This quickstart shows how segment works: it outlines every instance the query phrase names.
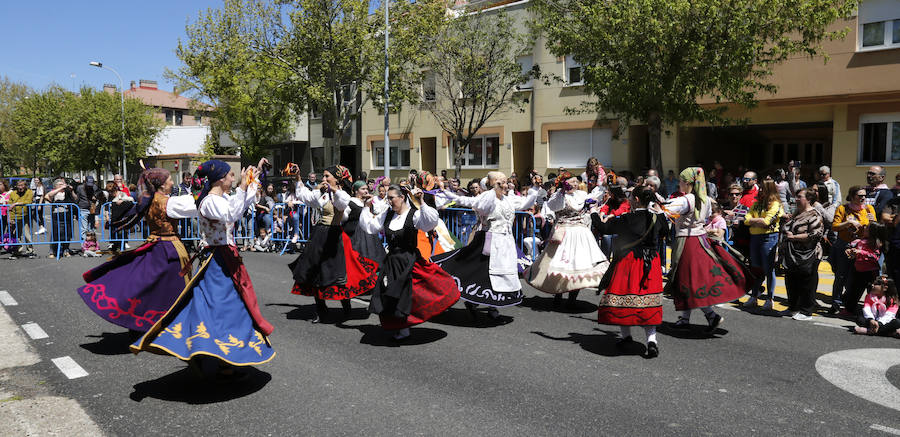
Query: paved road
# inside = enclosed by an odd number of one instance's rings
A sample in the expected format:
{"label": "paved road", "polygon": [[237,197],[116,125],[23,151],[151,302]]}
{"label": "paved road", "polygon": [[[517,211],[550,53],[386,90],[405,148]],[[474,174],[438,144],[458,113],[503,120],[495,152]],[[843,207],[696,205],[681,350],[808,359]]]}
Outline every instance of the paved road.
{"label": "paved road", "polygon": [[[583,293],[576,310],[554,310],[550,299],[528,288],[526,305],[502,311],[515,320],[503,326],[473,323],[460,304],[431,322],[412,329],[413,341],[397,346],[389,342],[363,304],[355,303],[351,319],[339,324],[310,324],[314,311],[312,298],[290,295],[289,256],[246,254],[244,259],[258,292],[264,316],[276,326],[271,340],[278,354],[272,362],[259,367],[247,381],[221,387],[196,381],[182,362],[170,357],[127,353],[128,334],[91,313],[76,294],[81,272],[99,263],[98,259],[32,260],[0,261],[0,290],[6,290],[18,305],[4,307],[17,325],[36,323],[49,337],[30,341],[42,361],[16,373],[29,376],[0,378],[0,392],[28,392],[31,383],[54,395],[77,400],[102,430],[113,435],[288,435],[715,435],[756,433],[766,435],[889,435],[900,432],[900,410],[871,403],[836,386],[818,374],[815,362],[826,353],[858,348],[900,348],[898,339],[855,337],[839,327],[841,321],[818,316],[812,323],[723,308],[726,324],[711,337],[698,326],[688,334],[660,327],[660,358],[642,359],[642,345],[622,355],[614,347],[617,329],[595,323],[596,295]],[[895,363],[883,375],[871,376],[863,370],[848,367],[847,380],[887,393],[900,387],[900,366]],[[69,356],[89,375],[70,380],[49,360]],[[669,301],[663,318],[671,323],[676,317]]]}

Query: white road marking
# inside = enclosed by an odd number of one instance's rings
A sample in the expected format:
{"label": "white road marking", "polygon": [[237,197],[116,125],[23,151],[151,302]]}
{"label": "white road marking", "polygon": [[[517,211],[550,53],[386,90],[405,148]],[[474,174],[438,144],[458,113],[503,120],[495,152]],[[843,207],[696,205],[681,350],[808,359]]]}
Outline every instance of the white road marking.
{"label": "white road marking", "polygon": [[873,348],[836,351],[819,357],[815,364],[816,369],[821,376],[836,386],[848,392],[871,402],[900,411],[900,390],[889,381],[886,376],[888,369],[896,365],[900,365],[900,349]]}
{"label": "white road marking", "polygon": [[366,301],[361,299],[355,298],[351,298],[351,301],[356,303],[368,306],[369,304],[370,303]]}
{"label": "white road marking", "polygon": [[813,325],[820,326],[835,328],[842,329],[847,329],[847,327],[843,325],[838,325],[827,323],[814,322]]}
{"label": "white road marking", "polygon": [[875,424],[874,424],[870,426],[870,429],[877,430],[896,435],[900,436],[900,429],[897,429],[881,425]]}
{"label": "white road marking", "polygon": [[28,336],[34,340],[46,338],[50,336],[36,323],[28,323],[20,326],[28,335]]}
{"label": "white road marking", "polygon": [[5,290],[0,290],[0,304],[7,306],[14,306],[18,305],[17,301]]}
{"label": "white road marking", "polygon": [[51,360],[68,379],[74,379],[86,376],[89,374],[69,356],[63,356],[65,357],[55,358]]}

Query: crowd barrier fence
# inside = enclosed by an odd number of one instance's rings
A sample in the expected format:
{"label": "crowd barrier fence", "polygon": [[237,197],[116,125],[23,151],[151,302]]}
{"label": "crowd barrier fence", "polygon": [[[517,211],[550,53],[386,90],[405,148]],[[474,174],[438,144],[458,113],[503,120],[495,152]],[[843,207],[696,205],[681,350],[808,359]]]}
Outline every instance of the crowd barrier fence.
{"label": "crowd barrier fence", "polygon": [[[49,245],[51,254],[59,257],[70,244],[79,244],[79,249],[82,242],[79,220],[81,210],[75,203],[33,203],[25,205],[0,207],[0,248],[8,252],[34,254],[34,247],[41,245]],[[49,221],[44,214],[49,210]],[[40,232],[40,226],[44,226],[44,232]]]}

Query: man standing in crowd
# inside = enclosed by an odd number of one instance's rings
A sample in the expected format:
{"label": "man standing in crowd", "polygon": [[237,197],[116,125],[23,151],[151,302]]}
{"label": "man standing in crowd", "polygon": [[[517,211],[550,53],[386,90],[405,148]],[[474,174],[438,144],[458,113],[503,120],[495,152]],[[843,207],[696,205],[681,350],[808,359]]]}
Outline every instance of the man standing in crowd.
{"label": "man standing in crowd", "polygon": [[673,170],[669,170],[665,179],[663,182],[664,183],[662,195],[667,197],[670,196],[678,191],[678,179],[675,174]]}
{"label": "man standing in crowd", "polygon": [[180,184],[174,189],[176,191],[171,194],[175,196],[183,195],[192,194],[192,180],[191,173],[187,172],[182,172],[182,180]]}
{"label": "man standing in crowd", "polygon": [[33,203],[33,191],[29,189],[25,180],[18,180],[16,190],[10,195],[9,202],[11,206],[9,214],[10,223],[14,225],[14,230],[17,241],[25,244],[19,247],[17,254],[10,255],[9,259],[15,259],[19,256],[25,255],[29,258],[35,258],[31,237],[30,218],[28,212],[28,207],[23,205],[28,205]]}
{"label": "man standing in crowd", "polygon": [[95,198],[96,188],[94,176],[88,175],[85,179],[85,183],[80,185],[74,190],[77,197],[77,203],[79,210],[79,221],[80,235],[82,242],[85,238],[85,234],[93,224],[93,220],[90,219],[94,212],[92,208]]}
{"label": "man standing in crowd", "polygon": [[317,187],[317,177],[315,172],[310,172],[308,175],[307,181],[305,182],[305,186],[309,189],[314,191]]}
{"label": "man standing in crowd", "polygon": [[882,212],[888,201],[893,198],[893,194],[888,186],[884,183],[886,172],[884,168],[876,165],[869,168],[866,175],[868,185],[866,191],[865,203],[872,206],[875,209],[876,217],[880,217]]}
{"label": "man standing in crowd", "polygon": [[840,183],[831,177],[831,172],[829,166],[821,166],[819,169],[819,175],[820,183],[826,187],[828,191],[828,199],[820,199],[820,203],[825,207],[832,205],[840,205],[842,201]]}
{"label": "man standing in crowd", "polygon": [[740,200],[740,204],[748,208],[750,208],[756,200],[757,194],[759,189],[757,184],[758,178],[757,174],[752,171],[747,171],[743,177],[742,185],[744,190]]}

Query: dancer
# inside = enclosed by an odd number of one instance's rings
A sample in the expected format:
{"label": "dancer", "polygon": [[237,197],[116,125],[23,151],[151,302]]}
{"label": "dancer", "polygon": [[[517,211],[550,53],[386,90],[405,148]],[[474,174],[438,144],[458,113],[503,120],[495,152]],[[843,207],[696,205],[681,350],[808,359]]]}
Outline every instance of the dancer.
{"label": "dancer", "polygon": [[178,219],[196,217],[197,211],[192,195],[168,196],[174,183],[168,170],[160,168],[151,168],[143,171],[137,183],[142,192],[137,203],[118,221],[112,224],[114,234],[131,227],[145,218],[149,239],[136,249],[120,253],[107,262],[84,273],[83,277],[87,285],[78,288],[78,293],[90,309],[105,320],[130,330],[133,334],[147,331],[172,305],[190,279],[189,275],[183,276],[179,273],[185,268],[190,268],[188,253],[177,235]]}
{"label": "dancer", "polygon": [[436,210],[422,202],[423,192],[416,188],[410,193],[393,184],[388,190],[386,198],[390,205],[389,209],[376,216],[369,210],[363,211],[360,217],[359,229],[375,236],[383,231],[388,244],[388,254],[379,269],[378,279],[372,294],[369,311],[379,315],[384,330],[395,331],[392,339],[400,341],[410,337],[409,327],[426,321],[450,307],[459,299],[460,293],[455,281],[437,265],[423,258],[417,247],[417,234],[419,230],[430,231],[436,226],[439,218]]}
{"label": "dancer", "polygon": [[349,190],[352,182],[349,170],[342,166],[332,166],[323,171],[323,182],[313,191],[307,188],[298,177],[296,188],[296,197],[309,208],[313,208],[319,211],[319,219],[313,229],[302,253],[289,266],[293,273],[294,285],[291,293],[315,297],[316,316],[312,323],[323,322],[329,313],[324,300],[341,300],[344,317],[348,317],[351,309],[350,299],[367,292],[373,287],[377,276],[378,263],[364,257],[354,250],[349,236],[341,230],[341,221],[350,201]]}
{"label": "dancer", "polygon": [[635,188],[632,198],[633,205],[630,211],[620,216],[592,214],[593,226],[603,235],[618,234],[612,265],[604,276],[597,291],[604,291],[598,306],[598,322],[602,324],[619,325],[622,338],[617,344],[621,349],[633,341],[630,330],[631,326],[643,326],[647,339],[647,357],[652,358],[658,356],[659,352],[656,336],[656,326],[662,323],[662,293],[663,289],[659,245],[660,239],[665,238],[667,230],[667,220],[664,215],[650,211],[647,207],[656,200],[653,188],[644,186]]}
{"label": "dancer", "polygon": [[501,320],[498,308],[521,304],[523,298],[518,273],[518,256],[512,230],[516,211],[526,210],[534,204],[539,192],[533,186],[526,197],[508,195],[507,178],[502,172],[491,171],[487,176],[487,185],[492,188],[476,197],[462,197],[448,191],[443,190],[437,195],[447,201],[454,201],[461,206],[471,208],[477,213],[479,220],[478,228],[471,242],[466,247],[432,257],[432,260],[450,274],[456,281],[467,309],[475,316],[475,307],[480,304],[490,307],[488,314],[492,320]]}
{"label": "dancer", "polygon": [[543,292],[556,295],[555,302],[559,302],[562,293],[569,293],[568,306],[573,307],[580,289],[596,287],[609,266],[609,262],[600,249],[590,229],[590,217],[584,210],[587,203],[596,202],[596,198],[602,191],[597,189],[591,194],[576,188],[578,180],[567,171],[563,171],[556,179],[557,191],[543,204],[555,214],[555,226],[547,246],[535,262],[524,274],[526,279],[531,286]]}
{"label": "dancer", "polygon": [[[425,260],[431,260],[433,256],[437,256],[456,249],[462,248],[465,245],[457,239],[449,230],[443,220],[439,217],[437,225],[430,232],[419,231],[417,245],[422,255]],[[416,187],[424,191],[423,202],[434,209],[438,208],[437,201],[433,192],[437,185],[437,180],[429,171],[424,171],[418,173],[414,180]]]}
{"label": "dancer", "polygon": [[704,226],[711,213],[710,201],[707,197],[705,175],[700,167],[689,167],[680,173],[679,189],[684,195],[674,199],[665,207],[667,212],[675,221],[675,240],[672,251],[672,265],[666,286],[667,292],[673,296],[676,310],[683,311],[674,327],[678,329],[689,329],[691,310],[699,307],[704,313],[708,323],[708,332],[713,332],[725,319],[713,311],[711,306],[736,300],[748,291],[747,273],[742,264],[735,259],[724,244],[710,244]]}
{"label": "dancer", "polygon": [[[235,178],[228,163],[218,160],[203,162],[197,169],[197,175],[206,181],[195,203],[198,207],[203,250],[196,256],[206,256],[197,273],[189,282],[173,305],[145,335],[130,347],[135,354],[144,351],[171,355],[195,365],[200,363],[192,359],[204,356],[215,358],[219,361],[205,361],[220,365],[219,376],[234,376],[234,370],[221,362],[236,366],[258,365],[269,361],[276,355],[267,338],[273,331],[273,326],[261,316],[253,286],[235,244],[234,227],[255,200],[258,184],[253,177],[257,170],[252,166],[242,171],[240,184],[234,195],[228,196]],[[264,157],[260,162],[260,167],[267,162]]]}
{"label": "dancer", "polygon": [[362,212],[366,208],[365,203],[372,197],[369,193],[368,187],[364,181],[358,180],[353,183],[351,190],[353,197],[350,198],[348,206],[344,211],[343,222],[342,226],[344,231],[350,238],[352,248],[365,258],[379,264],[383,262],[386,252],[381,240],[377,235],[369,234],[365,232],[357,232],[358,228],[359,218]]}

